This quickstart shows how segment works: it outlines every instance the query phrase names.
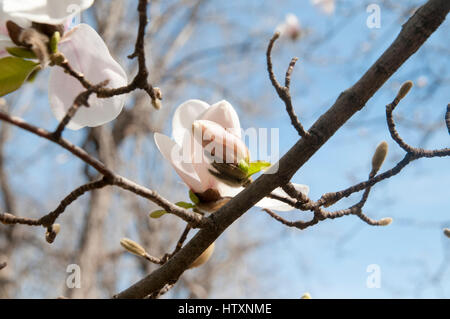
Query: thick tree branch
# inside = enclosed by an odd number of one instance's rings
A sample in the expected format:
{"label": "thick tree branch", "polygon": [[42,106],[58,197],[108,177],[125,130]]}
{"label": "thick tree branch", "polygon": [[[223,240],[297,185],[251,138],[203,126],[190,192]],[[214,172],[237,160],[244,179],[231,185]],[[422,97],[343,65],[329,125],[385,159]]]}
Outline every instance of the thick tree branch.
{"label": "thick tree branch", "polygon": [[363,108],[366,103],[387,80],[410,56],[414,54],[427,39],[440,25],[444,20],[450,8],[450,0],[429,0],[426,4],[419,8],[411,18],[404,24],[400,33],[390,46],[362,77],[359,81],[340,95],[332,107],[316,121],[309,131],[311,138],[301,139],[280,159],[278,172],[271,174],[264,174],[253,182],[240,193],[208,218],[214,223],[215,227],[207,227],[202,229],[174,256],[165,264],[132,286],[115,296],[119,298],[142,298],[162,289],[166,284],[178,278],[200,254],[216,240],[225,229],[261,199],[269,194],[272,190],[289,182],[294,173],[303,166],[334,133],[358,111]]}

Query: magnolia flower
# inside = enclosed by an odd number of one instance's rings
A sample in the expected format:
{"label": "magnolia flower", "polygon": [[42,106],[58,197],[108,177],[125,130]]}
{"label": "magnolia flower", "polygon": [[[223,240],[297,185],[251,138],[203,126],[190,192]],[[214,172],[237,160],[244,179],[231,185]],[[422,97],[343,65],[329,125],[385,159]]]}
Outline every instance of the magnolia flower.
{"label": "magnolia flower", "polygon": [[276,31],[279,32],[282,37],[285,37],[293,41],[297,40],[301,35],[301,27],[300,23],[298,19],[294,14],[290,13],[286,15],[285,20],[284,22],[280,24],[276,27]]}
{"label": "magnolia flower", "polygon": [[[162,154],[169,162],[190,190],[198,196],[201,201],[217,201],[222,198],[233,197],[243,190],[243,187],[232,187],[226,184],[211,174],[211,157],[204,154],[214,150],[213,158],[217,158],[217,151],[222,150],[222,154],[219,159],[225,154],[224,162],[235,164],[242,160],[249,160],[248,150],[241,139],[241,130],[239,118],[231,104],[224,100],[210,106],[208,103],[198,100],[188,100],[179,106],[175,111],[172,122],[172,139],[160,133],[155,133],[154,137],[156,145]],[[268,198],[264,198],[256,204],[256,206],[283,211],[291,210],[292,207],[284,203]],[[306,195],[309,191],[309,187],[305,185],[295,185],[297,190],[302,192]],[[273,193],[285,197],[289,197],[281,188],[277,188]],[[200,128],[201,133],[206,133],[203,140],[196,136],[199,130],[195,128]]]}
{"label": "magnolia flower", "polygon": [[328,15],[332,15],[334,13],[335,9],[335,0],[311,0],[312,4],[317,7],[322,12]]}
{"label": "magnolia flower", "polygon": [[[125,72],[122,68],[113,58],[104,42],[95,30],[85,24],[80,24],[68,31],[69,26],[74,16],[92,5],[93,0],[0,0],[0,57],[7,55],[6,48],[16,46],[10,39],[6,25],[6,21],[12,21],[20,27],[25,29],[36,26],[33,22],[52,26],[61,25],[65,32],[58,45],[58,49],[67,59],[73,69],[83,74],[91,83],[98,83],[109,80],[107,87],[120,87],[127,84],[127,77]],[[121,95],[106,99],[100,99],[92,94],[89,99],[89,107],[79,109],[66,127],[76,130],[86,126],[98,126],[106,123],[116,118],[123,108],[125,96]],[[60,67],[54,66],[50,72],[49,87],[49,97],[51,108],[57,120],[62,120],[78,94],[85,90],[77,80],[66,73]]]}

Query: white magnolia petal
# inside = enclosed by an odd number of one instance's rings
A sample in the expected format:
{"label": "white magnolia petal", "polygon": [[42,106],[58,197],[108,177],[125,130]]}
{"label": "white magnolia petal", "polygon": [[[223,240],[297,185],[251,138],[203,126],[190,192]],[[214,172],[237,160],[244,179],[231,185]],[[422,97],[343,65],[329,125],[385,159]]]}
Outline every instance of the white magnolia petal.
{"label": "white magnolia petal", "polygon": [[154,133],[154,139],[157,146],[164,158],[169,161],[177,173],[190,189],[197,193],[201,193],[207,190],[203,185],[192,165],[192,164],[187,162],[183,160],[183,156],[181,146],[176,143],[171,139],[167,136],[159,133]]}
{"label": "white magnolia petal", "polygon": [[[266,197],[259,201],[256,205],[258,207],[270,209],[280,211],[289,211],[294,209],[295,208],[287,204],[271,198]],[[301,192],[302,193],[307,196],[309,193],[309,186],[300,184],[294,184],[293,182],[293,185],[297,191]],[[273,194],[278,195],[284,197],[291,198],[279,187],[272,191]]]}
{"label": "white magnolia petal", "polygon": [[233,163],[237,164],[241,159],[248,160],[249,158],[249,152],[244,142],[238,137],[225,129],[217,123],[209,120],[198,120],[193,122],[193,131],[195,140],[202,144],[205,152],[211,155],[220,162]]}
{"label": "white magnolia petal", "polygon": [[181,104],[176,110],[173,117],[172,124],[172,136],[179,145],[182,145],[184,139],[186,134],[190,134],[192,129],[192,124],[208,107],[209,109],[209,104],[201,100],[191,99]]}
{"label": "white magnolia petal", "polygon": [[59,24],[64,23],[73,16],[88,8],[93,4],[94,0],[15,0],[2,0],[0,3],[2,12],[6,15],[8,15],[12,18],[21,18],[37,22],[51,24]]}
{"label": "white magnolia petal", "polygon": [[[109,79],[107,87],[115,88],[127,85],[127,77],[125,72],[122,68],[112,57],[106,45],[96,31],[86,24],[80,24],[66,34],[59,45],[59,49],[67,58],[73,69],[83,73],[88,80],[92,83],[99,83]],[[116,118],[122,110],[126,96],[122,95],[115,96],[111,98],[99,99],[93,93],[88,100],[90,107],[81,107],[72,119],[67,127],[75,130],[87,126],[93,127],[104,124]],[[49,85],[49,96],[51,108],[57,120],[61,120],[64,116],[78,94],[84,90],[78,80],[65,73],[61,67],[53,67],[50,74]]]}
{"label": "white magnolia petal", "polygon": [[192,165],[194,169],[199,177],[202,184],[202,186],[205,190],[210,189],[217,189],[219,182],[209,171],[211,167],[207,158],[203,152],[203,150],[198,142],[194,140],[191,134],[188,138],[190,139],[193,146],[192,155]]}
{"label": "white magnolia petal", "polygon": [[217,189],[222,197],[234,197],[238,194],[243,190],[244,190],[244,187],[233,187],[220,182],[217,186]]}
{"label": "white magnolia petal", "polygon": [[236,112],[230,103],[225,100],[223,100],[214,104],[203,113],[198,119],[212,121],[217,123],[241,139],[241,128],[239,118]]}

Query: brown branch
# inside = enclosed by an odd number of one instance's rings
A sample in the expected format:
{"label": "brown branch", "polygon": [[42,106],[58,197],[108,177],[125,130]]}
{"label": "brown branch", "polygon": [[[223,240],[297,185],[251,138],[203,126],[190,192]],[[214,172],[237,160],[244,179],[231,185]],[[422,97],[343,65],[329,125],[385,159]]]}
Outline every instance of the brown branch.
{"label": "brown branch", "polygon": [[165,285],[178,278],[192,263],[197,257],[219,237],[224,230],[260,200],[272,192],[276,187],[286,184],[291,178],[332,135],[358,111],[363,108],[366,103],[386,81],[410,56],[414,54],[427,39],[443,22],[450,8],[450,2],[446,0],[429,0],[426,4],[419,8],[411,18],[404,24],[400,33],[391,45],[375,63],[370,68],[355,85],[341,94],[332,107],[316,121],[309,131],[313,138],[301,139],[279,160],[279,170],[273,174],[263,174],[216,212],[207,218],[216,226],[202,229],[176,254],[166,263],[138,282],[115,296],[117,298],[142,298],[162,289]]}
{"label": "brown branch", "polygon": [[109,80],[106,80],[102,82],[89,88],[85,91],[81,92],[75,99],[72,105],[68,110],[56,129],[53,134],[55,138],[59,138],[67,125],[68,125],[70,121],[75,115],[79,108],[79,107],[83,106],[90,107],[88,100],[90,96],[95,90],[103,87],[108,84]]}
{"label": "brown branch", "polygon": [[281,86],[274,75],[272,62],[271,55],[274,43],[279,37],[281,33],[277,32],[273,36],[270,41],[266,52],[267,66],[269,77],[277,93],[280,98],[284,103],[287,111],[290,117],[292,124],[297,131],[300,136],[305,138],[309,136],[309,132],[306,132],[295,113],[292,103],[292,100],[290,94],[290,81],[292,72],[294,68],[296,62],[299,58],[294,57],[291,61],[288,68],[286,72],[285,81],[285,87]]}
{"label": "brown branch", "polygon": [[210,220],[197,213],[189,211],[173,204],[155,192],[139,185],[125,178],[118,175],[114,175],[113,184],[150,200],[167,211],[167,212],[175,215],[181,218],[192,225],[193,228],[212,226],[212,224]]}
{"label": "brown branch", "polygon": [[[11,116],[0,110],[0,119],[53,142],[66,149],[86,163],[90,165],[103,175],[108,184],[115,185],[148,199],[157,204],[168,212],[177,216],[190,223],[193,228],[211,226],[211,222],[199,214],[184,209],[173,204],[155,192],[137,184],[119,175],[114,173],[102,163],[77,146],[62,138],[56,138],[53,133],[41,128],[31,125],[20,118]],[[15,217],[15,223],[41,225],[34,220]]]}
{"label": "brown branch", "polygon": [[64,212],[67,207],[81,196],[87,192],[104,187],[111,183],[105,178],[94,182],[88,183],[79,187],[73,191],[63,199],[55,210],[42,217],[38,219],[33,219],[27,218],[17,217],[8,213],[0,214],[0,221],[5,224],[23,224],[33,226],[42,226],[47,228],[51,227],[59,216]]}
{"label": "brown branch", "polygon": [[83,161],[87,163],[94,168],[100,173],[105,176],[113,176],[113,172],[108,169],[104,164],[87,153],[87,152],[63,138],[56,138],[53,133],[48,131],[44,129],[33,125],[26,122],[22,119],[18,117],[12,116],[0,110],[0,119],[11,124],[21,128],[38,136],[53,142],[64,148]]}
{"label": "brown branch", "polygon": [[394,101],[386,106],[386,117],[389,130],[391,136],[398,145],[408,153],[412,154],[419,157],[436,157],[449,156],[450,152],[450,148],[446,148],[438,150],[425,150],[421,148],[416,148],[409,145],[402,139],[396,129],[395,123],[393,117],[393,112],[400,101],[396,98]]}
{"label": "brown branch", "polygon": [[83,74],[73,69],[66,58],[61,53],[57,53],[58,56],[53,57],[54,63],[64,69],[68,74],[77,79],[86,90],[91,90],[96,94],[98,98],[106,98],[129,93],[137,89],[141,89],[147,92],[151,99],[153,105],[159,99],[151,84],[148,81],[148,77],[149,73],[146,66],[145,57],[145,48],[144,44],[145,30],[148,22],[147,13],[148,0],[139,0],[138,8],[139,18],[139,24],[134,53],[127,57],[131,58],[138,57],[138,72],[130,83],[125,86],[117,88],[111,88],[99,87],[93,84],[85,78]]}
{"label": "brown branch", "polygon": [[0,270],[4,269],[7,265],[7,263],[6,262],[2,262],[1,264],[0,262]]}

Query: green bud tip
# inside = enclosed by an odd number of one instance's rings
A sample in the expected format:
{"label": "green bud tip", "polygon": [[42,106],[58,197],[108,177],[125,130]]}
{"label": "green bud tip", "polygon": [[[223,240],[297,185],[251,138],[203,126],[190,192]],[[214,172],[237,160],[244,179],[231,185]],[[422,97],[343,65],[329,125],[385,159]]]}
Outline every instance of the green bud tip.
{"label": "green bud tip", "polygon": [[59,31],[56,31],[53,35],[51,39],[50,44],[51,53],[57,53],[58,51],[58,44],[60,40],[61,36]]}

